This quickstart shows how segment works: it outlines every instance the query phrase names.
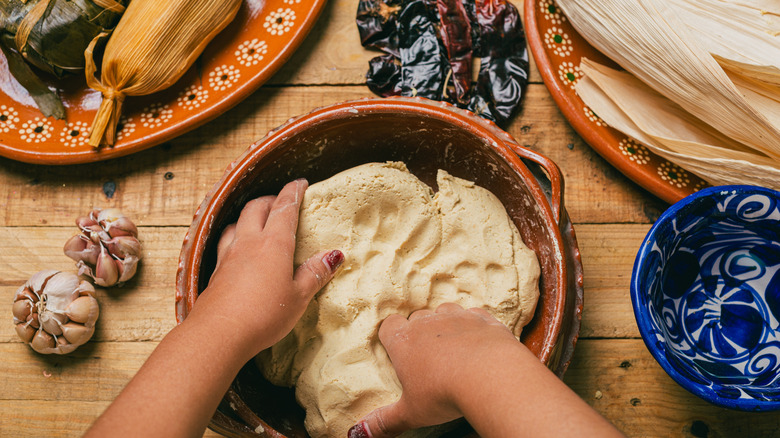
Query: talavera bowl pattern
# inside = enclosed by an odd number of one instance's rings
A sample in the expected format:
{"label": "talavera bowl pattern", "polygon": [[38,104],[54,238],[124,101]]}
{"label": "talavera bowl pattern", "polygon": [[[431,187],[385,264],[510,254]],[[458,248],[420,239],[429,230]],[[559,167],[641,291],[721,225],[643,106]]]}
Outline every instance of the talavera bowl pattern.
{"label": "talavera bowl pattern", "polygon": [[667,210],[654,225],[640,248],[634,267],[631,286],[633,306],[640,332],[648,348],[667,373],[682,386],[696,395],[716,405],[740,410],[761,411],[780,409],[780,192],[753,186],[721,186],[705,189],[685,198]]}

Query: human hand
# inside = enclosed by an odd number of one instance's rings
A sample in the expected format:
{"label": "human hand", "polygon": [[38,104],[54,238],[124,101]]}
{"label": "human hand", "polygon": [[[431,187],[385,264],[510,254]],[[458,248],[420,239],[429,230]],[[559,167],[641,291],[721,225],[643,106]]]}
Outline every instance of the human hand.
{"label": "human hand", "polygon": [[273,345],[289,333],[302,315],[311,299],[332,277],[345,258],[339,250],[324,251],[314,255],[295,270],[293,264],[295,241],[300,206],[308,183],[304,180],[296,180],[286,185],[277,196],[266,196],[249,201],[241,212],[238,221],[224,229],[219,241],[217,265],[207,287],[199,297],[186,321],[205,320],[209,323],[234,327],[235,336],[241,337],[239,344],[249,350],[250,357]]}
{"label": "human hand", "polygon": [[439,306],[436,311],[422,310],[412,313],[407,319],[399,315],[393,315],[385,319],[379,329],[379,337],[391,360],[403,388],[402,396],[399,401],[371,412],[349,431],[349,438],[381,438],[395,436],[409,429],[445,423],[464,416],[460,402],[468,397],[474,387],[481,384],[483,364],[490,363],[493,353],[513,349],[525,349],[508,328],[482,309],[465,310],[457,304],[447,303]]}

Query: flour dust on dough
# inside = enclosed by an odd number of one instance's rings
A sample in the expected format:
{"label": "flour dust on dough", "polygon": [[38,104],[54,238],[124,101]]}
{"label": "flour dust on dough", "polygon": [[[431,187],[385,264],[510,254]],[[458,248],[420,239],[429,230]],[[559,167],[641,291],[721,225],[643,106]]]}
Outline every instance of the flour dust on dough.
{"label": "flour dust on dough", "polygon": [[306,411],[305,427],[312,437],[344,437],[351,426],[374,409],[400,399],[401,387],[387,355],[378,338],[378,328],[382,320],[392,314],[408,315],[418,309],[434,309],[443,302],[455,302],[466,308],[479,307],[488,311],[518,335],[532,317],[538,297],[539,266],[535,253],[526,247],[500,201],[491,193],[469,181],[454,177],[440,169],[437,176],[439,191],[435,194],[400,162],[363,164],[308,187],[301,207],[295,256],[296,266],[323,249],[340,249],[345,255],[345,261],[337,274],[313,300],[291,334],[256,359],[264,374],[274,385],[295,386],[296,398]]}

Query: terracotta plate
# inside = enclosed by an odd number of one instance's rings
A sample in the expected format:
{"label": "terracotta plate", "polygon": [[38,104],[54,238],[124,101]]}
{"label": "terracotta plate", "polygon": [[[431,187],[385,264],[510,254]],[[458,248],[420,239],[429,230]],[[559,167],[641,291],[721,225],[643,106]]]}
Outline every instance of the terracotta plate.
{"label": "terracotta plate", "polygon": [[211,42],[194,66],[171,88],[149,96],[127,98],[118,130],[118,141],[113,147],[92,148],[87,143],[92,122],[101,100],[100,93],[88,88],[82,75],[74,76],[62,81],[51,80],[50,85],[60,90],[67,112],[66,120],[44,118],[28,94],[8,72],[6,60],[0,55],[0,155],[20,161],[43,164],[70,164],[92,162],[125,155],[162,143],[210,121],[245,98],[271,77],[288,59],[312,27],[326,0],[246,0],[234,21]]}
{"label": "terracotta plate", "polygon": [[654,154],[633,139],[610,127],[584,104],[574,90],[575,85],[582,75],[579,65],[582,56],[617,68],[614,63],[586,42],[574,29],[553,0],[526,0],[524,5],[525,27],[528,42],[542,77],[556,103],[573,127],[589,145],[626,176],[666,202],[673,203],[708,185],[705,181],[676,165]]}

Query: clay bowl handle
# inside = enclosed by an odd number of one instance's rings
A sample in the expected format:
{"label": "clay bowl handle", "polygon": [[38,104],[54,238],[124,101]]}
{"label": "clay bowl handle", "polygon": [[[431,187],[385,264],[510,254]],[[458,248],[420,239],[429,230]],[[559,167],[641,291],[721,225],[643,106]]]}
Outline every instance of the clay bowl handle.
{"label": "clay bowl handle", "polygon": [[[564,191],[564,179],[558,166],[550,159],[518,144],[513,142],[507,142],[507,145],[519,156],[526,161],[536,164],[538,166],[529,166],[529,170],[540,180],[541,185],[545,179],[549,181],[549,192],[548,194],[550,206],[556,223],[560,224],[563,207]],[[545,175],[539,175],[539,167],[544,170]],[[546,176],[546,178],[538,178],[541,176]],[[543,187],[547,193],[547,187]]]}

